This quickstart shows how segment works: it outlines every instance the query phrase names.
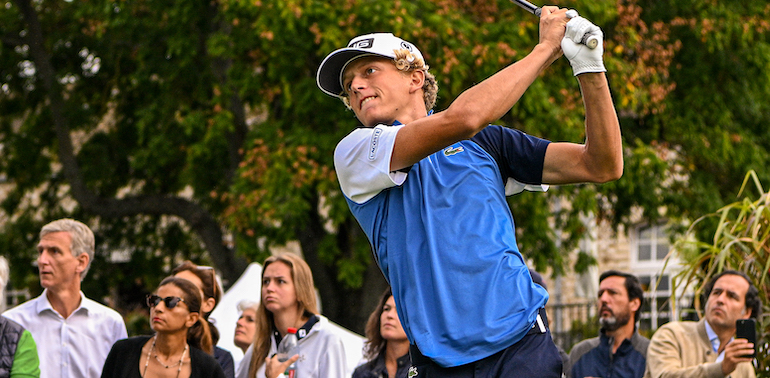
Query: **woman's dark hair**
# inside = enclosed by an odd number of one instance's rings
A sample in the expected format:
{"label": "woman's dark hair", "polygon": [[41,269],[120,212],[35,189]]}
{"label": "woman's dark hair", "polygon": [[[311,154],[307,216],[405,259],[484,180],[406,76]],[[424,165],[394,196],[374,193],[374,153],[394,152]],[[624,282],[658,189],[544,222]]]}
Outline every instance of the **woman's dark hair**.
{"label": "woman's dark hair", "polygon": [[[200,314],[202,299],[198,287],[188,280],[173,276],[169,276],[162,281],[158,287],[159,288],[170,284],[175,286],[183,292],[183,299],[190,313],[196,312]],[[191,346],[207,352],[211,354],[214,346],[208,326],[208,322],[201,316],[196,323],[188,329],[187,340]]]}
{"label": "woman's dark hair", "polygon": [[708,300],[715,284],[718,279],[726,275],[735,275],[744,278],[750,285],[745,297],[745,308],[751,310],[750,318],[761,319],[762,307],[758,290],[748,275],[743,272],[735,270],[725,270],[712,277],[703,289],[703,303],[705,304]]}
{"label": "woman's dark hair", "polygon": [[377,306],[369,317],[365,329],[365,334],[367,338],[364,348],[364,356],[367,360],[371,361],[377,358],[381,352],[385,350],[387,342],[382,336],[380,332],[381,322],[381,316],[383,312],[385,304],[392,295],[392,290],[389,286],[382,295]]}
{"label": "woman's dark hair", "polygon": [[[192,273],[200,279],[203,285],[202,289],[205,299],[213,298],[215,301],[214,309],[220,301],[222,294],[222,290],[216,279],[214,269],[210,267],[199,266],[191,261],[186,260],[172,270],[172,276],[184,271],[188,271]],[[209,319],[210,312],[206,313],[201,313],[201,315],[208,323],[208,327],[210,331],[213,344],[217,343],[220,337],[219,331],[213,323]]]}

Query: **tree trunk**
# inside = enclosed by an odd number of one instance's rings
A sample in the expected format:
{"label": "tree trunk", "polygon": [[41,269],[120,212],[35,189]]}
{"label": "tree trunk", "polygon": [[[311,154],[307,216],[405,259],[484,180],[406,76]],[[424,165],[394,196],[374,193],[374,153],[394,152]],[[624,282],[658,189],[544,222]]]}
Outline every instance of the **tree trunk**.
{"label": "tree trunk", "polygon": [[[381,272],[372,259],[369,263],[365,272],[362,287],[354,289],[345,287],[337,278],[338,271],[336,266],[326,264],[319,256],[319,243],[327,234],[323,226],[322,220],[317,211],[308,211],[307,220],[304,228],[296,230],[304,258],[310,267],[322,302],[322,313],[331,320],[346,328],[363,335],[367,319],[376,306],[380,296],[387,286]],[[359,225],[353,221],[340,226],[338,238],[338,246],[343,256],[352,256],[351,248],[354,244],[348,241],[351,226],[360,234]],[[310,209],[315,209],[318,201]]]}
{"label": "tree trunk", "polygon": [[222,230],[214,218],[206,209],[191,201],[178,197],[160,195],[127,197],[123,199],[103,198],[88,189],[83,179],[73,148],[68,120],[63,113],[64,103],[49,54],[44,47],[44,39],[37,15],[29,0],[15,0],[29,28],[25,41],[29,46],[31,56],[36,68],[37,75],[47,92],[58,144],[58,155],[65,177],[71,188],[71,194],[84,210],[103,217],[121,217],[141,214],[160,215],[175,215],[185,220],[201,239],[215,265],[225,281],[234,282],[240,276],[247,266],[246,259],[236,256],[235,251],[224,244]]}

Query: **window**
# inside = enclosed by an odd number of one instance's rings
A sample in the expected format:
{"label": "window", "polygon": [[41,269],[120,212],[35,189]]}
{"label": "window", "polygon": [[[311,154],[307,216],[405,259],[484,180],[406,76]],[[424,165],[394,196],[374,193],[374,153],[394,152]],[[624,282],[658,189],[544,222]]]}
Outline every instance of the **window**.
{"label": "window", "polygon": [[669,274],[661,275],[638,275],[643,289],[645,293],[645,300],[642,306],[642,312],[640,318],[640,330],[655,330],[660,326],[670,321],[672,314],[670,305],[671,285]]}
{"label": "window", "polygon": [[[655,330],[662,325],[674,319],[676,313],[681,314],[682,308],[689,308],[692,300],[692,294],[684,295],[677,293],[677,304],[672,307],[670,300],[672,292],[672,277],[676,275],[675,267],[679,266],[679,262],[674,258],[666,264],[666,258],[670,248],[668,236],[664,225],[655,225],[653,226],[642,226],[631,232],[631,253],[632,272],[639,278],[645,293],[645,301],[642,307],[639,326],[641,330]],[[666,265],[666,272],[662,270]]]}
{"label": "window", "polygon": [[636,260],[639,262],[651,262],[664,261],[669,251],[669,245],[667,236],[662,226],[656,226],[652,227],[646,227],[640,228],[638,232]]}

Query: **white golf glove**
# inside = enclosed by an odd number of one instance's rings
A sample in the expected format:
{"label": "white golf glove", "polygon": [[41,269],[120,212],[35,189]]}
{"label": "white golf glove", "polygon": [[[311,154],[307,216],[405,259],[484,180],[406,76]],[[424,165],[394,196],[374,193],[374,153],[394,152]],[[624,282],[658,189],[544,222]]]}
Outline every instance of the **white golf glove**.
{"label": "white golf glove", "polygon": [[[578,16],[571,19],[566,26],[566,32],[561,44],[564,55],[569,61],[572,67],[575,76],[583,73],[596,72],[607,72],[602,59],[603,51],[603,34],[600,28],[583,17]],[[581,42],[587,41],[589,37],[597,39],[597,45],[593,50]]]}

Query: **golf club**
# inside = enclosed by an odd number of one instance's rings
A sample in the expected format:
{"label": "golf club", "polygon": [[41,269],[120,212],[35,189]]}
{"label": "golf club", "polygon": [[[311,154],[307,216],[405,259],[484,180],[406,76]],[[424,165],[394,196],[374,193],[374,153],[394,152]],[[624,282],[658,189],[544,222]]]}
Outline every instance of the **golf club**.
{"label": "golf club", "polygon": [[[540,17],[541,13],[541,8],[525,0],[510,0],[514,3],[518,5],[529,12],[539,17]],[[598,44],[598,38],[587,34],[582,37],[581,43],[592,49],[596,48]],[[567,13],[567,18],[573,18],[578,16],[577,12],[573,10],[569,10]]]}

